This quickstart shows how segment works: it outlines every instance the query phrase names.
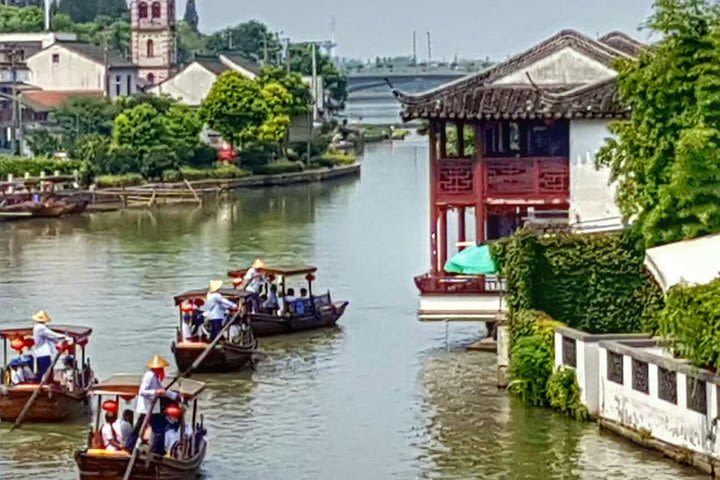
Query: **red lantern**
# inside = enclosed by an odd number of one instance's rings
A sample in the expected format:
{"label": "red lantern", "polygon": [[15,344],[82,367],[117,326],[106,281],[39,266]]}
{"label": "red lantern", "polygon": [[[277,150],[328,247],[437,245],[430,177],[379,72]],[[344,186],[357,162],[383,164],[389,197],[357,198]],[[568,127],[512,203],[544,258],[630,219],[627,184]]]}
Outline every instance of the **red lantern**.
{"label": "red lantern", "polygon": [[56,345],[57,350],[60,352],[66,352],[68,351],[70,347],[68,343],[64,340],[59,342]]}
{"label": "red lantern", "polygon": [[81,346],[85,346],[89,343],[89,339],[86,337],[84,337],[76,342],[76,344]]}
{"label": "red lantern", "polygon": [[102,407],[103,410],[109,413],[117,414],[119,410],[119,406],[117,402],[110,400],[103,402]]}
{"label": "red lantern", "polygon": [[135,397],[134,395],[124,395],[120,397],[127,402],[128,402],[132,401]]}
{"label": "red lantern", "polygon": [[183,414],[183,410],[181,406],[174,404],[172,404],[165,409],[165,415],[171,418],[177,419],[181,419]]}
{"label": "red lantern", "polygon": [[31,348],[33,347],[35,343],[33,338],[32,337],[28,337],[24,339],[24,346],[27,348]]}
{"label": "red lantern", "polygon": [[310,273],[305,276],[307,277],[305,277],[308,282],[312,282],[314,281],[316,277],[311,273]]}
{"label": "red lantern", "polygon": [[10,344],[11,348],[19,353],[22,352],[25,347],[25,343],[23,339],[18,337],[17,337],[12,340]]}
{"label": "red lantern", "polygon": [[204,300],[200,298],[199,298],[195,300],[195,303],[196,307],[200,307],[204,305]]}

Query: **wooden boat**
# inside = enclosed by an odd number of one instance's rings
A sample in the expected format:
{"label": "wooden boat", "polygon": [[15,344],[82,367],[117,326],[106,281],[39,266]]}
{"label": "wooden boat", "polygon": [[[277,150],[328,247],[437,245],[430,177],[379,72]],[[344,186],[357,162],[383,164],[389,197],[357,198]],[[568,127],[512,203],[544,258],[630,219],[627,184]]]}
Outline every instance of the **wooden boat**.
{"label": "wooden boat", "polygon": [[74,363],[75,385],[72,392],[55,381],[41,388],[38,381],[12,385],[10,381],[10,369],[8,359],[8,343],[25,346],[21,348],[13,347],[19,355],[26,349],[32,347],[32,328],[14,328],[0,330],[0,336],[4,345],[3,351],[2,384],[0,388],[0,421],[15,421],[29,399],[36,390],[41,389],[40,393],[24,419],[29,422],[51,423],[64,421],[80,417],[88,412],[88,393],[95,379],[89,361],[86,357],[86,349],[92,330],[84,327],[50,325],[52,330],[72,338],[81,351],[81,364]]}
{"label": "wooden boat", "polygon": [[[245,323],[246,328],[242,328],[242,336],[234,342],[229,338],[218,343],[195,371],[201,373],[223,373],[238,370],[253,361],[253,356],[257,349],[257,342],[254,337],[253,331],[249,324]],[[177,367],[181,371],[187,370],[208,345],[208,342],[199,338],[193,342],[183,341],[182,334],[182,325],[184,313],[182,307],[185,302],[191,302],[198,309],[203,303],[208,290],[193,290],[174,297],[175,303],[179,310],[181,325],[177,332],[176,339],[171,345],[171,349],[174,355]],[[221,289],[219,293],[239,305],[241,309],[245,308],[246,301],[249,297],[248,293],[232,289]],[[239,317],[239,322],[243,322],[246,317]]]}
{"label": "wooden boat", "polygon": [[[97,413],[94,425],[91,430],[87,447],[74,453],[79,472],[79,480],[122,480],[132,455],[127,451],[107,451],[93,441],[101,427],[100,418],[101,407],[104,396],[116,401],[131,402],[138,393],[142,375],[117,375],[94,386],[91,393],[97,400]],[[177,449],[173,456],[151,453],[147,444],[141,449],[130,478],[137,480],[194,480],[199,476],[202,463],[207,452],[207,443],[196,435],[190,435],[185,448]],[[180,394],[186,407],[191,409],[191,430],[185,426],[186,418],[182,422],[184,431],[205,432],[202,420],[198,423],[198,409],[197,398],[205,389],[205,383],[183,378],[170,389]],[[170,379],[166,379],[164,383],[169,385]]]}
{"label": "wooden boat", "polygon": [[0,182],[0,218],[7,220],[18,219],[30,217],[45,218],[56,218],[64,215],[81,213],[86,210],[88,204],[87,200],[75,194],[74,178],[69,176],[55,176],[49,177],[19,180],[11,182]]}
{"label": "wooden boat", "polygon": [[[320,328],[335,326],[349,305],[347,301],[334,302],[329,291],[325,294],[317,296],[313,294],[313,284],[317,266],[265,266],[260,271],[271,281],[277,280],[279,291],[284,298],[286,291],[286,281],[288,277],[304,276],[308,286],[308,297],[294,300],[287,311],[280,315],[275,311],[259,311],[248,314],[255,336],[260,337],[285,334]],[[234,279],[234,283],[238,283],[244,276],[248,269],[230,271],[229,275]]]}

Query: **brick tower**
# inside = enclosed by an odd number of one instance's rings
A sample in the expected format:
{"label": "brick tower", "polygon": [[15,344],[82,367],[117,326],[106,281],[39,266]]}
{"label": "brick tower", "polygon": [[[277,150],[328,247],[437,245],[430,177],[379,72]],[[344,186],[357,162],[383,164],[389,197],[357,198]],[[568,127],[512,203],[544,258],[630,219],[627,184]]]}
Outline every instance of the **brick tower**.
{"label": "brick tower", "polygon": [[140,85],[149,86],[165,81],[170,75],[176,61],[176,17],[175,0],[130,0],[132,34],[131,45],[133,62],[139,66]]}

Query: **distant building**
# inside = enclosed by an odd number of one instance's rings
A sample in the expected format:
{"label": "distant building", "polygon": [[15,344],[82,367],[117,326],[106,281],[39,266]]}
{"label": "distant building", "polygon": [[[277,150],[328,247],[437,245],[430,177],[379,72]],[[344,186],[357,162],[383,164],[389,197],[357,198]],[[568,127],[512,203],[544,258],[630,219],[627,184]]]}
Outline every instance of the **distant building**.
{"label": "distant building", "polygon": [[170,78],[176,62],[176,17],[175,0],[131,0],[130,5],[132,37],[131,42],[132,61],[139,67],[140,84],[144,88],[158,84]]}
{"label": "distant building", "polygon": [[53,44],[27,59],[26,63],[30,73],[28,83],[43,90],[52,91],[81,91],[100,92],[112,99],[135,94],[138,90],[138,67],[118,54],[106,51],[100,47],[86,43],[61,41]]}
{"label": "distant building", "polygon": [[153,87],[149,88],[147,92],[158,95],[167,95],[191,107],[199,107],[207,96],[219,76],[226,71],[235,71],[247,78],[254,79],[260,74],[260,66],[235,55],[222,54],[218,55],[198,56],[178,73]]}

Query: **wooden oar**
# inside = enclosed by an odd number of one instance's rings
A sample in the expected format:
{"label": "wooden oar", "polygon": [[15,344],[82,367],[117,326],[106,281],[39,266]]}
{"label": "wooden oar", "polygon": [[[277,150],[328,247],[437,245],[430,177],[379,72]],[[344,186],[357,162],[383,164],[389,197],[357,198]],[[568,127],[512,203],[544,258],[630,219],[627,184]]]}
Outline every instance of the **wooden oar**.
{"label": "wooden oar", "polygon": [[10,430],[11,433],[16,429],[21,427],[23,421],[36,399],[39,395],[43,388],[48,382],[52,376],[54,368],[63,352],[62,350],[58,350],[50,366],[43,376],[40,384],[26,403],[23,409]]}
{"label": "wooden oar", "polygon": [[[240,312],[236,312],[233,316],[223,327],[217,336],[196,359],[190,367],[172,380],[164,389],[169,390],[181,379],[190,376],[194,370],[198,368],[207,356],[222,339],[223,336],[235,322],[240,314]],[[144,433],[147,428],[151,415],[159,398],[156,394],[151,403],[150,408],[142,424],[127,468],[122,480],[129,480],[138,457],[140,447],[142,444]]]}

